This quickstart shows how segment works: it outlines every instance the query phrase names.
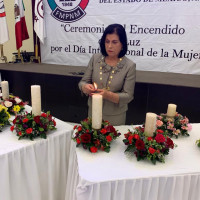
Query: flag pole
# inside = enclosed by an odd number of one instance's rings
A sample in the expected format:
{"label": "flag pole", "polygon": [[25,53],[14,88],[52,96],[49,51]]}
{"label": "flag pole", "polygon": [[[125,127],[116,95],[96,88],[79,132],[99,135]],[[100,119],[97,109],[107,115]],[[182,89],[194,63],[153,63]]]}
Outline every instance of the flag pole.
{"label": "flag pole", "polygon": [[39,55],[38,57],[38,38],[36,33],[35,46],[35,56],[31,56],[30,61],[33,62],[35,61],[33,60],[37,60],[39,64],[40,62],[41,64],[40,57]]}
{"label": "flag pole", "polygon": [[0,60],[1,59],[3,62],[4,60],[6,64],[7,62],[7,58],[8,57],[4,56],[3,48],[3,44],[0,44],[1,54]]}
{"label": "flag pole", "polygon": [[21,56],[20,49],[19,47],[18,51],[18,55],[16,60],[17,62],[21,61],[21,63],[24,63],[23,58],[23,56]]}
{"label": "flag pole", "polygon": [[18,59],[20,59],[20,47],[18,50]]}
{"label": "flag pole", "polygon": [[38,38],[36,34],[36,38],[35,49],[35,59],[38,59]]}

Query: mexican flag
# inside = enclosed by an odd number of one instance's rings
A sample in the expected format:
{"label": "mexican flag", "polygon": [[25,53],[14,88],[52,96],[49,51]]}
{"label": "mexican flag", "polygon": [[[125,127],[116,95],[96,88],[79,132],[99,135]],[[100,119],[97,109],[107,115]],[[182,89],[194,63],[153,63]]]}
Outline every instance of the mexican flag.
{"label": "mexican flag", "polygon": [[24,9],[25,11],[23,0],[15,0],[14,10],[15,16],[15,30],[16,42],[16,46],[18,50],[22,45],[22,41],[28,39],[29,37],[27,29],[26,24],[24,13]]}
{"label": "mexican flag", "polygon": [[0,0],[0,44],[2,44],[8,41],[9,39],[8,27],[7,26],[6,15],[5,11],[4,2],[3,0]]}

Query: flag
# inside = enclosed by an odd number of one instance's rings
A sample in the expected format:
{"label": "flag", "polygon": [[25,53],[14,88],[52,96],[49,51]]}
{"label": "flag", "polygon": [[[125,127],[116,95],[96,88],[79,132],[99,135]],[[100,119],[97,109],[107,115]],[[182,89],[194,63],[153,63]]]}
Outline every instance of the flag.
{"label": "flag", "polygon": [[15,0],[14,10],[15,16],[15,30],[16,42],[16,46],[18,50],[22,45],[22,41],[28,39],[29,37],[27,29],[26,24],[24,13],[25,8],[24,7],[23,0]]}
{"label": "flag", "polygon": [[45,34],[44,21],[44,17],[43,2],[42,0],[36,0],[35,2],[34,23],[34,30],[42,43],[44,43]]}
{"label": "flag", "polygon": [[8,41],[9,39],[9,34],[7,25],[6,16],[4,4],[4,1],[2,0],[0,0],[0,44],[2,44]]}

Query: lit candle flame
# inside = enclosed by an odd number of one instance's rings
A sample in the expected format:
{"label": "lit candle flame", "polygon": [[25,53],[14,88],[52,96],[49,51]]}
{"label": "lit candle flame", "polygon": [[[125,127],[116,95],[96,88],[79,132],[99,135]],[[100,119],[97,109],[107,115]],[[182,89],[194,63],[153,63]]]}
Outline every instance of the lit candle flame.
{"label": "lit candle flame", "polygon": [[94,81],[93,85],[96,91],[97,88],[97,85]]}

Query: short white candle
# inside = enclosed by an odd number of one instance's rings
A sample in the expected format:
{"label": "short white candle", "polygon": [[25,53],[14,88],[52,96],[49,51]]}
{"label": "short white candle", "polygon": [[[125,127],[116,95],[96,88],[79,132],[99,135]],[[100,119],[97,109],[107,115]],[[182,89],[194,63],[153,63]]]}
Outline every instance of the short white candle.
{"label": "short white candle", "polygon": [[32,109],[32,114],[36,115],[34,116],[41,115],[41,90],[39,85],[32,85],[31,88],[31,93]]}
{"label": "short white candle", "polygon": [[9,86],[8,81],[3,81],[1,82],[2,92],[2,96],[4,100],[9,98]]}
{"label": "short white candle", "polygon": [[174,117],[176,113],[176,111],[177,105],[173,104],[168,104],[167,115],[169,117]]}
{"label": "short white candle", "polygon": [[102,95],[98,94],[93,94],[92,97],[92,128],[96,129],[100,129],[101,128],[102,120],[102,112],[103,100]]}
{"label": "short white candle", "polygon": [[155,132],[156,128],[157,115],[154,113],[146,113],[145,127],[144,131],[146,135],[147,136],[152,137],[154,132]]}

